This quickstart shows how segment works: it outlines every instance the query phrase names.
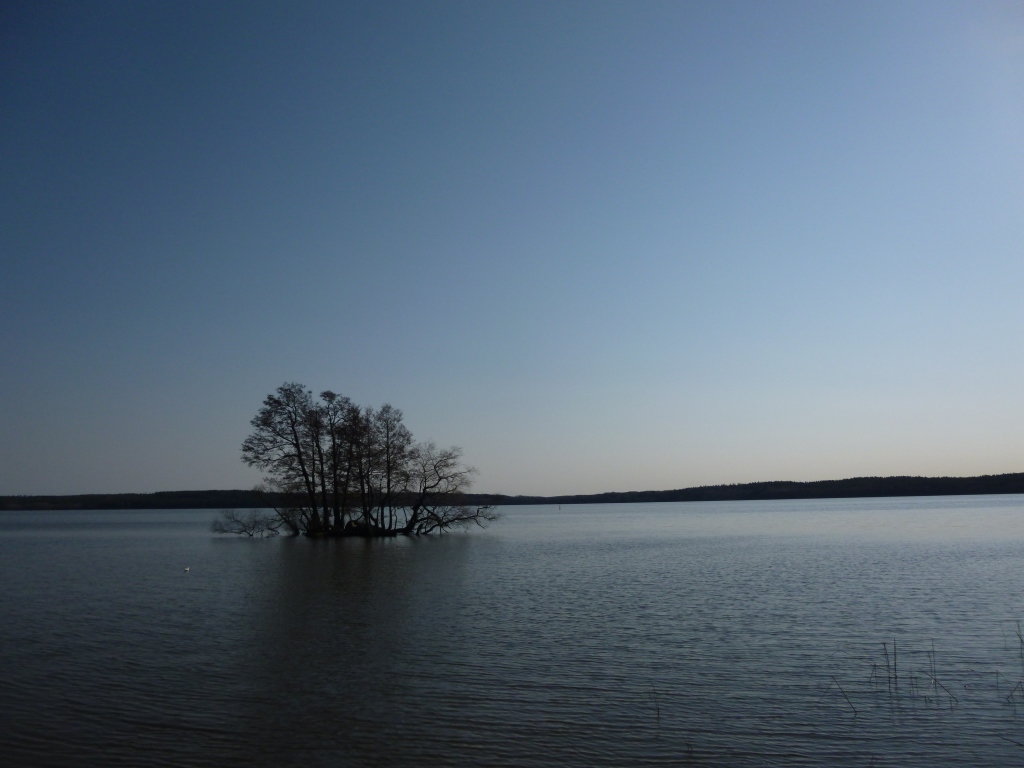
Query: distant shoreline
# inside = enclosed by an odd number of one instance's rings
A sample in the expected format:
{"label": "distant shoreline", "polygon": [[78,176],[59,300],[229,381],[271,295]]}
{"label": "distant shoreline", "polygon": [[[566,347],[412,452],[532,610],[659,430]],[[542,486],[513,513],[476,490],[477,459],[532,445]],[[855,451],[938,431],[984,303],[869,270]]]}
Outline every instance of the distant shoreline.
{"label": "distant shoreline", "polygon": [[[970,477],[865,477],[807,482],[777,481],[694,487],[676,490],[616,492],[553,496],[514,496],[490,494],[469,494],[461,498],[467,504],[519,505],[773,500],[978,495],[1024,494],[1024,472]],[[173,491],[142,494],[97,494],[30,496],[0,496],[0,511],[259,508],[287,504],[288,499],[245,490],[206,490],[202,491]]]}

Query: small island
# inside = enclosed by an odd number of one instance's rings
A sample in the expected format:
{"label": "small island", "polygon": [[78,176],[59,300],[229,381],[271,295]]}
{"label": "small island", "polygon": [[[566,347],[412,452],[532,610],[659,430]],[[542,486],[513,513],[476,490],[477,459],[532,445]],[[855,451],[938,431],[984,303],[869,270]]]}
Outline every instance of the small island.
{"label": "small island", "polygon": [[498,516],[490,504],[473,504],[465,497],[476,469],[463,464],[459,447],[440,449],[432,442],[417,443],[403,421],[402,411],[387,403],[377,409],[357,405],[348,398],[327,390],[317,398],[301,383],[285,383],[266,399],[251,423],[253,431],[242,444],[242,461],[266,473],[258,492],[266,502],[248,512],[225,508],[211,526],[215,532],[255,536],[278,535],[389,537],[430,534],[495,520]]}

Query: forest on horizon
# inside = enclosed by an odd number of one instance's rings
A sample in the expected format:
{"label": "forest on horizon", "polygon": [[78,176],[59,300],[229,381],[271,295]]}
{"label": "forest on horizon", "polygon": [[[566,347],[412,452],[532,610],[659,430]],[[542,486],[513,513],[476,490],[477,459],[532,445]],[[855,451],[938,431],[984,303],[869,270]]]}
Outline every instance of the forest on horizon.
{"label": "forest on horizon", "polygon": [[[775,481],[705,486],[671,490],[655,490],[550,496],[512,495],[469,493],[461,497],[464,504],[517,505],[722,501],[889,497],[1015,494],[1024,494],[1024,472],[970,477],[867,477],[805,482]],[[145,509],[230,509],[263,508],[287,502],[286,498],[254,490],[197,490],[147,493],[0,496],[0,510],[108,510]]]}

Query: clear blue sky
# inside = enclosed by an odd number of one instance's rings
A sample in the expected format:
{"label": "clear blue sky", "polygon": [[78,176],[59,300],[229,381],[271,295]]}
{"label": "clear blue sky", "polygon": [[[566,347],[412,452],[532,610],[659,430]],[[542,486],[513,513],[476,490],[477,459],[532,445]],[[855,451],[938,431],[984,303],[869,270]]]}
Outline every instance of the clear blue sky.
{"label": "clear blue sky", "polygon": [[893,474],[962,475],[1024,471],[1024,4],[1003,2],[258,3],[248,2],[3,3],[0,21],[0,494],[110,492],[249,487],[259,478],[239,461],[239,446],[263,397],[286,380],[339,391],[361,403],[398,405],[416,437],[463,446],[485,492],[549,494]]}

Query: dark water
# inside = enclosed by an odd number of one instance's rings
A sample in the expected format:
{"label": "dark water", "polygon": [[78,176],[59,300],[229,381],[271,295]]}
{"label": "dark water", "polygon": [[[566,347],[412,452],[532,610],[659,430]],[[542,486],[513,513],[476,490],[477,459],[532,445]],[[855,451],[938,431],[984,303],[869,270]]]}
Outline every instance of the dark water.
{"label": "dark water", "polygon": [[513,508],[489,531],[420,540],[364,541],[250,540],[215,538],[206,531],[213,512],[0,513],[0,756],[10,765],[446,765],[459,766],[804,765],[1024,765],[1024,686],[1024,653],[1015,622],[1024,617],[1024,496],[938,499]]}

